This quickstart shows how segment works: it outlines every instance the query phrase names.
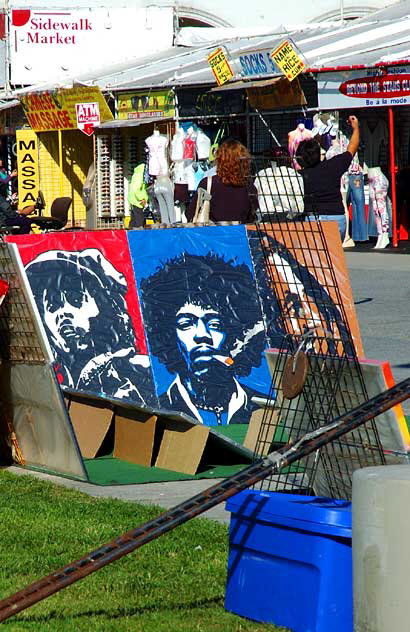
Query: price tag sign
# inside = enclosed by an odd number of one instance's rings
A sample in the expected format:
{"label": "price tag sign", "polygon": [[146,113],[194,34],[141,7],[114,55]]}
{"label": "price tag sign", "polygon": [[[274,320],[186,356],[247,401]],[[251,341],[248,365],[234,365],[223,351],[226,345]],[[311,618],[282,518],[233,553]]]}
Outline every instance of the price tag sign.
{"label": "price tag sign", "polygon": [[208,62],[214,75],[218,85],[220,86],[232,79],[234,75],[224,52],[220,46],[208,56]]}
{"label": "price tag sign", "polygon": [[290,42],[286,40],[270,53],[272,59],[290,82],[291,81],[296,78],[306,67],[304,62]]}
{"label": "price tag sign", "polygon": [[100,124],[100,117],[99,102],[94,102],[92,103],[78,103],[75,105],[76,109],[77,127],[84,133],[89,136],[93,134],[95,126]]}

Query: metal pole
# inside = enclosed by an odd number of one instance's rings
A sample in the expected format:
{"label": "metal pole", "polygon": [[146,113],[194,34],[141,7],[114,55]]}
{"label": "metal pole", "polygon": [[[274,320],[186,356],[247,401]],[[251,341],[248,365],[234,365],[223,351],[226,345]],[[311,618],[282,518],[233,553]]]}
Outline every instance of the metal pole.
{"label": "metal pole", "polygon": [[392,235],[393,247],[397,247],[398,245],[397,213],[396,180],[396,176],[398,169],[395,163],[395,147],[394,124],[394,114],[393,107],[389,106],[388,111],[389,139],[389,162],[391,182],[391,191],[392,213]]}
{"label": "metal pole", "polygon": [[148,522],[101,547],[82,558],[56,571],[16,593],[0,601],[0,622],[10,617],[120,558],[169,531],[197,516],[241,491],[265,478],[271,473],[279,473],[282,469],[312,453],[408,398],[410,394],[410,377],[392,388],[376,396],[330,423],[307,434],[293,444],[289,444],[236,474],[215,485]]}

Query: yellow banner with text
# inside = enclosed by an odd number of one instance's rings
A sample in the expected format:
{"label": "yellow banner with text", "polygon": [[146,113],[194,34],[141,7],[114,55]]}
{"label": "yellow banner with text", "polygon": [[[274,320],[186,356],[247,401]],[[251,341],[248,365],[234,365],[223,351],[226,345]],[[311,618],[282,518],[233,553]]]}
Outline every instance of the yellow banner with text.
{"label": "yellow banner with text", "polygon": [[99,103],[100,118],[101,122],[112,120],[113,116],[101,91],[97,86],[78,86],[68,89],[61,89],[36,93],[29,93],[19,98],[29,124],[33,131],[39,132],[50,131],[77,129],[76,103]]}
{"label": "yellow banner with text", "polygon": [[37,134],[31,129],[16,130],[16,144],[17,162],[18,184],[18,207],[23,208],[35,203],[37,198],[39,186],[39,167],[38,138]]}

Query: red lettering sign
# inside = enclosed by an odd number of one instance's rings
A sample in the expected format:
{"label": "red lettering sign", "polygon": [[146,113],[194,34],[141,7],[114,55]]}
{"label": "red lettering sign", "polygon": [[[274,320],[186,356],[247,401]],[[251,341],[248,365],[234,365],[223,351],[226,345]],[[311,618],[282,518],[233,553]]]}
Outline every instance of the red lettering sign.
{"label": "red lettering sign", "polygon": [[402,74],[398,75],[390,74],[377,76],[352,79],[344,82],[339,86],[339,90],[344,96],[355,98],[387,98],[410,95],[410,74]]}

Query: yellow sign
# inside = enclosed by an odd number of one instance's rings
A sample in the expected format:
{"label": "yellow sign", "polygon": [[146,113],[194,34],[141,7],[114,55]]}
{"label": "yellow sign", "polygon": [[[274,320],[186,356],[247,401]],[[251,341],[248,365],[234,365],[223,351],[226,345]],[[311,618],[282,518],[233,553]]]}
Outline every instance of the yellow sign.
{"label": "yellow sign", "polygon": [[290,42],[286,40],[280,44],[277,48],[270,52],[270,56],[290,82],[291,81],[296,78],[306,67],[305,63],[300,57]]}
{"label": "yellow sign", "polygon": [[36,202],[39,186],[39,170],[38,139],[37,134],[32,130],[16,130],[17,161],[18,181],[18,207],[23,208]]}
{"label": "yellow sign", "polygon": [[228,61],[222,48],[220,47],[207,56],[208,62],[214,75],[218,85],[220,86],[232,79],[234,75]]}
{"label": "yellow sign", "polygon": [[81,103],[99,103],[100,117],[101,122],[112,120],[113,116],[99,88],[95,86],[80,86],[69,89],[60,89],[53,91],[49,91],[38,93],[29,93],[20,98],[21,104],[23,108],[27,119],[32,129],[37,132],[62,130],[77,129],[76,104]]}
{"label": "yellow sign", "polygon": [[125,120],[130,120],[144,118],[151,118],[155,119],[167,117],[175,118],[175,105],[174,92],[171,90],[156,91],[150,90],[121,94],[118,99],[118,119]]}

